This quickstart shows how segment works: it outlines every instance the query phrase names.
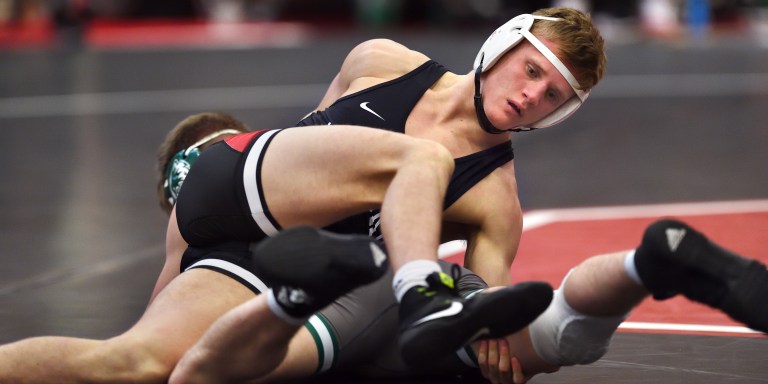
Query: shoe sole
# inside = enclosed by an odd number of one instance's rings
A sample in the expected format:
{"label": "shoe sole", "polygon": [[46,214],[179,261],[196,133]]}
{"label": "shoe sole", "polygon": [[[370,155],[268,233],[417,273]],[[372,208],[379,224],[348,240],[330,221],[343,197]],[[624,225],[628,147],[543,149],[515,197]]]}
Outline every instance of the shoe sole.
{"label": "shoe sole", "polygon": [[543,282],[526,282],[494,291],[486,294],[479,294],[465,301],[463,310],[459,315],[437,319],[405,328],[400,334],[400,348],[403,359],[408,365],[417,369],[438,363],[471,342],[483,338],[499,338],[519,331],[536,319],[550,304],[553,293],[550,285]]}
{"label": "shoe sole", "polygon": [[766,266],[756,261],[752,261],[739,277],[729,287],[729,291],[723,299],[722,306],[723,311],[736,320],[742,322],[749,327],[764,333],[768,333],[768,305],[764,302],[768,296],[768,270]]}
{"label": "shoe sole", "polygon": [[385,273],[388,266],[385,253],[373,239],[362,235],[341,235],[311,227],[295,227],[281,232],[277,235],[261,242],[252,249],[254,265],[262,276],[272,284],[282,284],[298,288],[313,290],[324,289],[331,285],[335,287],[344,286],[351,288],[375,281]]}
{"label": "shoe sole", "polygon": [[[660,225],[664,228],[684,228],[687,232],[679,247],[679,251],[670,252],[666,250],[660,253],[663,257],[676,264],[681,271],[689,271],[687,276],[683,275],[682,280],[687,279],[712,286],[710,290],[699,289],[683,291],[684,295],[690,299],[721,310],[734,319],[745,324],[749,327],[768,334],[768,308],[765,304],[765,299],[768,295],[768,270],[765,265],[732,253],[711,242],[706,236],[687,225],[673,220],[664,220],[653,225]],[[703,293],[712,290],[720,290],[716,295]]]}

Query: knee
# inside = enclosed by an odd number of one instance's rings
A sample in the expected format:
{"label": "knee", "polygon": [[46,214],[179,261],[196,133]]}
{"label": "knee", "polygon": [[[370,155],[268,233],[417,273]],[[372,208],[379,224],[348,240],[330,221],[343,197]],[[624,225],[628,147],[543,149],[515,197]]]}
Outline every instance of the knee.
{"label": "knee", "polygon": [[154,350],[144,343],[127,342],[119,337],[103,342],[101,346],[84,357],[89,362],[89,366],[97,367],[94,372],[100,372],[96,382],[113,383],[166,383],[176,363],[181,352],[175,353],[171,350],[163,349],[163,351]]}
{"label": "knee", "polygon": [[243,382],[261,378],[274,371],[286,357],[288,348],[286,340],[280,338],[280,342],[270,343],[262,343],[258,340],[240,345],[231,345],[224,350],[211,349],[198,345],[192,348],[186,353],[175,367],[168,380],[168,384],[206,384],[216,382]]}
{"label": "knee", "polygon": [[431,169],[438,174],[446,175],[449,179],[454,169],[454,160],[450,152],[442,145],[431,140],[421,139],[415,139],[407,149],[405,158],[406,164],[412,165],[415,164],[420,164]]}
{"label": "knee", "polygon": [[626,315],[601,317],[585,315],[573,309],[566,301],[562,291],[557,291],[548,309],[529,326],[531,340],[534,350],[540,358],[549,364],[557,366],[566,366],[590,364],[600,359],[607,351],[612,337],[619,325],[626,319]]}

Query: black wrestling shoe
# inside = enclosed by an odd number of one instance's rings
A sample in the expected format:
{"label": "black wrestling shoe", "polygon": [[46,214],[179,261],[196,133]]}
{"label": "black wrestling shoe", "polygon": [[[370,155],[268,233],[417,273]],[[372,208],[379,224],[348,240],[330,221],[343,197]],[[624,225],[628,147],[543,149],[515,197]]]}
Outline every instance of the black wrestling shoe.
{"label": "black wrestling shoe", "polygon": [[635,263],[641,281],[657,300],[663,300],[681,294],[690,299],[721,310],[734,319],[756,330],[768,333],[768,306],[764,303],[768,295],[768,270],[765,265],[757,261],[739,256],[722,248],[708,240],[705,236],[684,223],[673,220],[661,220],[648,227],[644,235],[641,246],[636,250]]}
{"label": "black wrestling shoe", "polygon": [[341,235],[310,227],[298,227],[285,230],[274,236],[259,243],[252,248],[253,262],[260,275],[272,286],[278,301],[288,314],[295,316],[307,316],[323,308],[339,297],[353,289],[372,282],[381,277],[388,270],[387,256],[379,244],[371,237],[360,235]]}
{"label": "black wrestling shoe", "polygon": [[402,357],[409,366],[418,369],[440,362],[468,343],[483,338],[498,338],[519,331],[538,317],[549,305],[553,294],[551,286],[542,282],[529,282],[503,288],[487,293],[478,294],[468,299],[461,298],[454,287],[454,279],[446,274],[435,272],[427,277],[428,286],[411,288],[404,296],[400,305],[400,331],[399,340]]}

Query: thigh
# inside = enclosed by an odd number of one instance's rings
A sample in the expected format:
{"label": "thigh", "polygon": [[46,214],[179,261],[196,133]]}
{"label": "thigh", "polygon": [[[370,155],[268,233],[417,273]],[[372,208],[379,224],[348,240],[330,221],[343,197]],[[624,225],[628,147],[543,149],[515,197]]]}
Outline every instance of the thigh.
{"label": "thigh", "polygon": [[421,141],[401,134],[378,129],[353,126],[316,126],[285,129],[275,136],[264,155],[260,177],[266,204],[272,214],[283,227],[302,224],[324,226],[350,215],[379,207],[389,184],[410,150]]}
{"label": "thigh", "polygon": [[139,321],[128,332],[110,341],[119,349],[137,349],[160,361],[164,365],[174,365],[188,348],[192,346],[211,324],[223,314],[254,296],[253,292],[232,278],[217,272],[205,269],[195,269],[183,273],[174,279],[160,293],[147,309]]}
{"label": "thigh", "polygon": [[311,377],[317,373],[318,355],[313,336],[309,332],[306,327],[301,327],[290,341],[287,354],[279,366],[267,375],[253,381],[255,383],[262,383],[280,381],[301,379]]}

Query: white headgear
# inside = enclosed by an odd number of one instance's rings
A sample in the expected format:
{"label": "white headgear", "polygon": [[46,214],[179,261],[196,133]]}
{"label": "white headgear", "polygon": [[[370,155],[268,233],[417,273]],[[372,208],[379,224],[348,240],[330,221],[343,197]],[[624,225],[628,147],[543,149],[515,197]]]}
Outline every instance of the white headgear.
{"label": "white headgear", "polygon": [[477,70],[481,65],[480,72],[484,72],[490,69],[503,55],[518,44],[524,37],[548,59],[568,82],[575,92],[576,96],[563,103],[560,107],[544,118],[530,125],[530,128],[545,128],[561,122],[575,112],[588,97],[589,93],[579,89],[579,83],[568,69],[552,51],[530,32],[535,20],[542,20],[557,21],[562,19],[526,14],[520,14],[500,27],[490,35],[481,48],[475,60],[473,68]]}

